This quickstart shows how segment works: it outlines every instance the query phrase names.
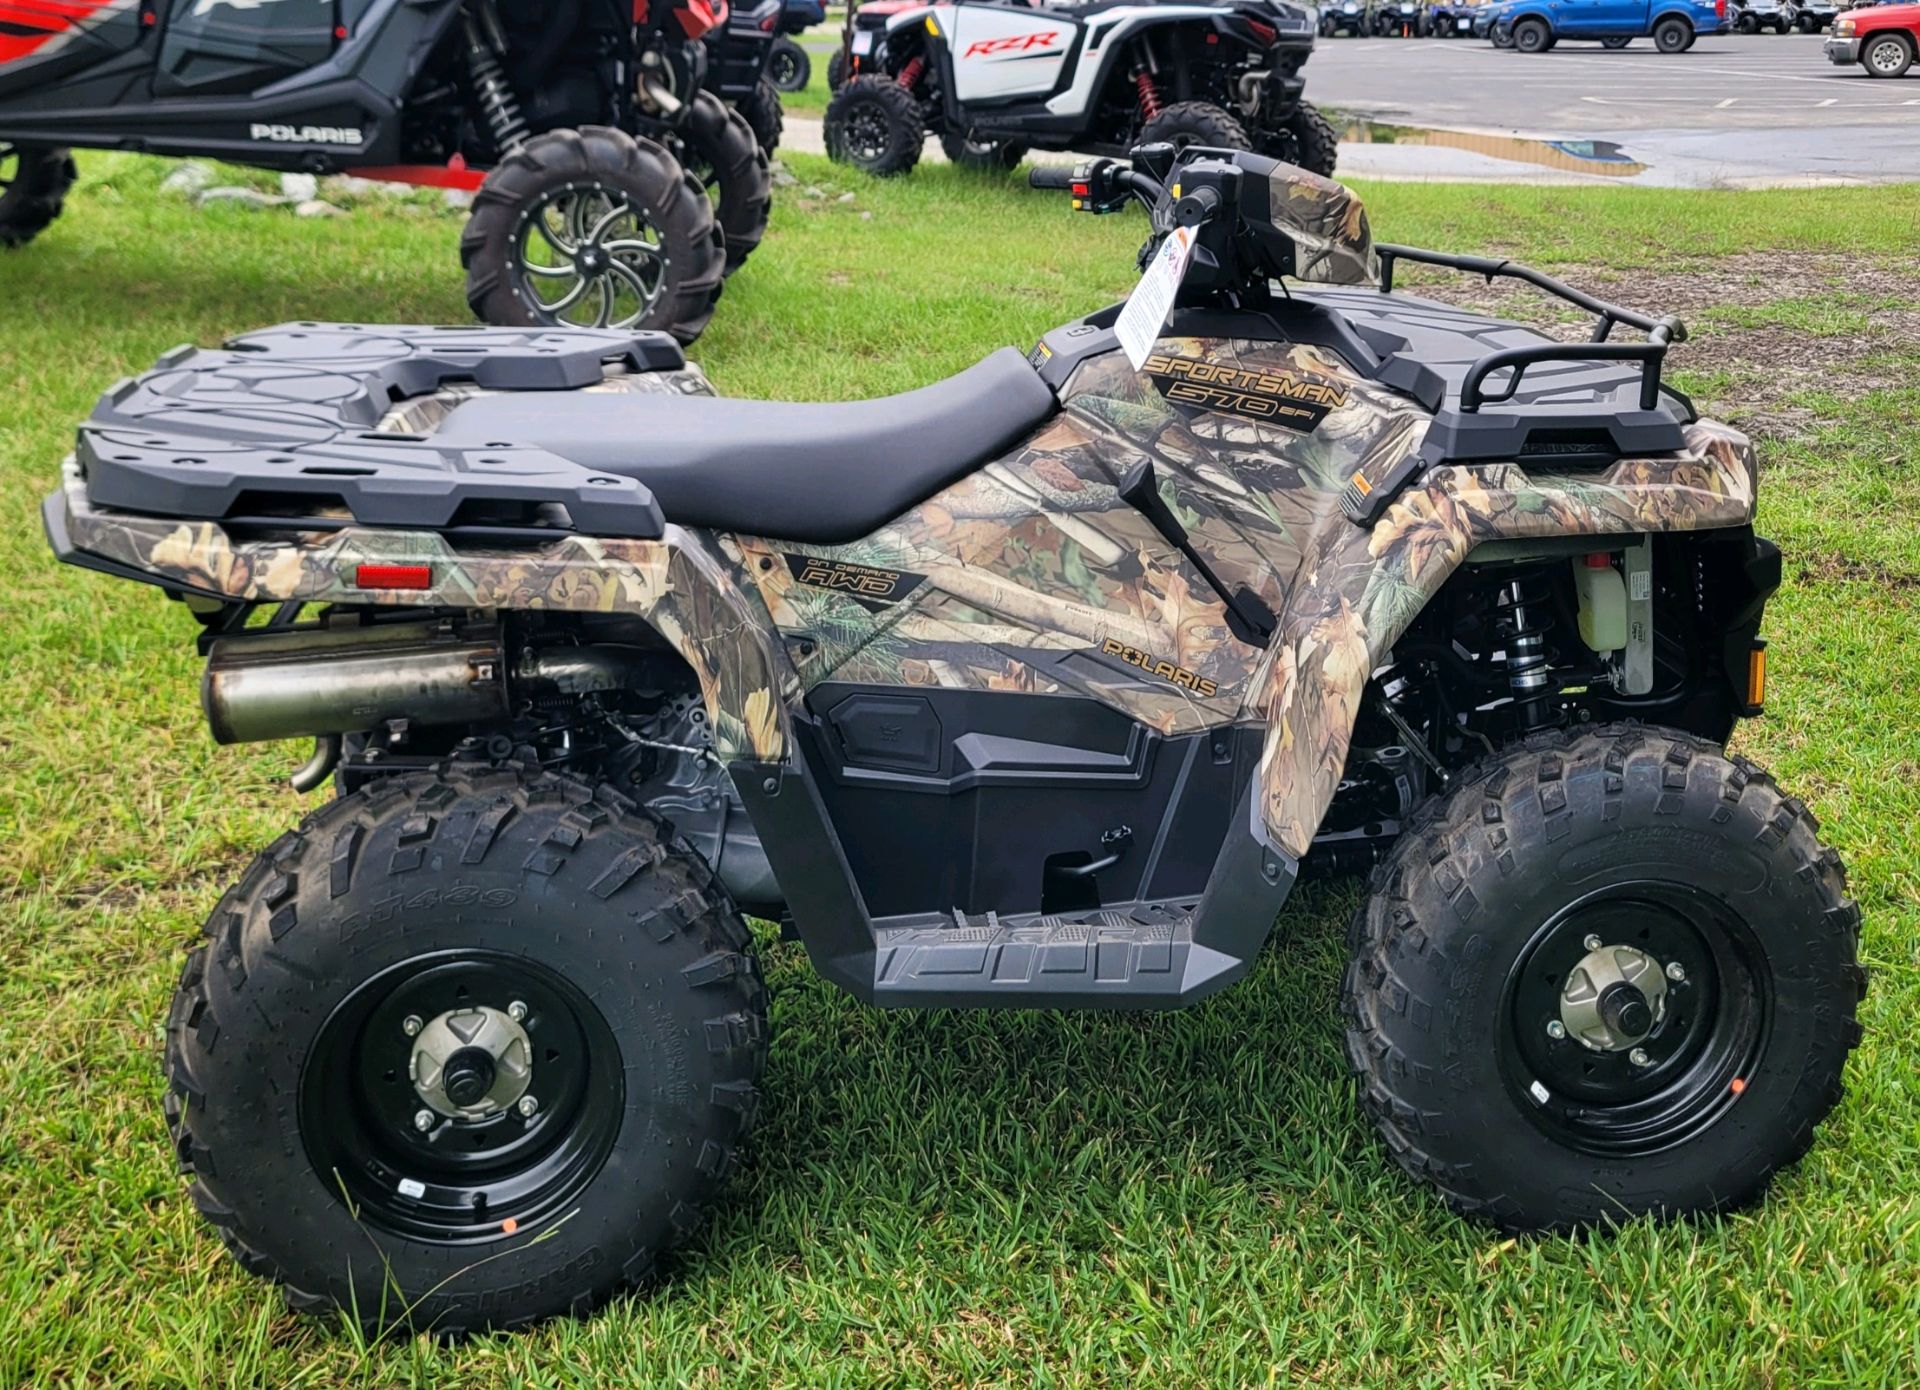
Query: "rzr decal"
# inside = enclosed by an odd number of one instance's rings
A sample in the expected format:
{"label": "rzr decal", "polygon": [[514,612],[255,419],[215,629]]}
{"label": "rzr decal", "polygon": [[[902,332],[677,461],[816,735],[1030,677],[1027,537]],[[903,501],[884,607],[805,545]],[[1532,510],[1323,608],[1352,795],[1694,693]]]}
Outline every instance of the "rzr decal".
{"label": "rzr decal", "polygon": [[40,52],[44,56],[56,50],[69,40],[132,8],[136,0],[14,0],[10,3],[0,3],[0,65]]}
{"label": "rzr decal", "polygon": [[1217,693],[1218,687],[1214,680],[1200,676],[1193,671],[1163,660],[1159,660],[1144,652],[1113,639],[1106,639],[1100,650],[1103,655],[1115,657],[1182,688],[1192,690],[1197,696],[1210,697]]}
{"label": "rzr decal", "polygon": [[1345,388],[1274,370],[1250,371],[1230,364],[1152,353],[1143,369],[1166,400],[1187,414],[1220,413],[1256,420],[1304,433],[1314,430],[1331,410],[1344,406],[1350,398]]}
{"label": "rzr decal", "polygon": [[990,57],[1002,59],[1035,56],[1034,51],[1051,49],[1059,43],[1061,31],[1053,30],[975,41],[964,50],[962,58]]}
{"label": "rzr decal", "polygon": [[890,603],[912,592],[923,580],[923,575],[869,566],[841,560],[815,558],[789,552],[784,558],[797,583],[824,589],[844,592],[857,599],[877,603]]}

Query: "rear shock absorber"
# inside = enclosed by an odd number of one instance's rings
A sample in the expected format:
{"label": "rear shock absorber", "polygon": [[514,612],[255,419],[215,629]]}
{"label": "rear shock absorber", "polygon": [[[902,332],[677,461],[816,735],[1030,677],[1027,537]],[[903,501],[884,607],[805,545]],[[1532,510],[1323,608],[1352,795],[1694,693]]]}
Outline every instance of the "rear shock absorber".
{"label": "rear shock absorber", "polygon": [[1538,577],[1516,577],[1502,587],[1499,597],[1499,627],[1506,654],[1506,669],[1521,728],[1530,731],[1550,721],[1552,712],[1547,693],[1554,682],[1548,664],[1545,635],[1548,626],[1541,616],[1547,605],[1547,597]]}
{"label": "rear shock absorber", "polygon": [[463,15],[469,72],[481,110],[497,149],[504,154],[525,141],[529,133],[514,93],[500,61],[499,54],[504,45],[496,17],[488,5],[469,5]]}
{"label": "rear shock absorber", "polygon": [[902,68],[896,79],[899,85],[908,91],[912,91],[925,68],[925,59],[923,55],[915,55]]}
{"label": "rear shock absorber", "polygon": [[1151,75],[1145,68],[1137,68],[1133,74],[1137,91],[1141,118],[1143,122],[1151,120],[1159,115],[1162,109],[1161,99]]}

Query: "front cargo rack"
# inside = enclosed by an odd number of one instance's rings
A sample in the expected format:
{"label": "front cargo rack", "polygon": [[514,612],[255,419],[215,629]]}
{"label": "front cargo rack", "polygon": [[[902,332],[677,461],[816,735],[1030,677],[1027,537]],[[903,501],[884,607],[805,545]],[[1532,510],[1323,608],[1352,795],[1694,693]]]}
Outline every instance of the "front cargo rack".
{"label": "front cargo rack", "polygon": [[705,391],[704,381],[666,334],[587,330],[394,327],[296,322],[248,334],[210,351],[185,346],[163,356],[152,370],[111,387],[79,429],[75,453],[92,504],[115,510],[218,523],[229,530],[381,528],[429,529],[477,542],[528,541],[570,530],[611,537],[658,538],[665,526],[657,501],[643,483],[512,441],[457,445],[394,427],[395,407],[445,392],[637,389]]}

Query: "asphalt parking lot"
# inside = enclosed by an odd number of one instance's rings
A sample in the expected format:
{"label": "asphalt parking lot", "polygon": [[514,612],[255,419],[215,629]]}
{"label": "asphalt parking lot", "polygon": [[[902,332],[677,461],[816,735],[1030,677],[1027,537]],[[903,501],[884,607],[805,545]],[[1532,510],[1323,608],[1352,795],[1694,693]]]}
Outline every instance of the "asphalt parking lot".
{"label": "asphalt parking lot", "polygon": [[[1836,67],[1822,53],[1823,36],[1761,34],[1702,38],[1684,55],[1658,55],[1646,39],[1614,52],[1592,43],[1562,43],[1546,54],[1524,55],[1477,40],[1330,39],[1320,42],[1307,68],[1309,97],[1320,105],[1386,125],[1535,138],[1547,142],[1597,142],[1610,156],[1611,168],[1596,168],[1587,177],[1653,183],[1841,182],[1920,178],[1920,75],[1889,81],[1869,78],[1858,66]],[[1362,145],[1344,168],[1373,163],[1381,173],[1410,172],[1423,163],[1434,166],[1433,177],[1497,177],[1499,155],[1463,148],[1451,156],[1418,155],[1401,139],[1399,148]],[[1581,171],[1542,164],[1576,180]]]}

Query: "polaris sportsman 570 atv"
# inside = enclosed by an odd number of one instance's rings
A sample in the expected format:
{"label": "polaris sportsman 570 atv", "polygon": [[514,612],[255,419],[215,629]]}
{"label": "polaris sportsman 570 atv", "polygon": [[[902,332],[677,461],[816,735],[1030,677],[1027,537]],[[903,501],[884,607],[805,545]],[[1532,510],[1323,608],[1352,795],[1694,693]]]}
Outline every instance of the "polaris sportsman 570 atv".
{"label": "polaris sportsman 570 atv", "polygon": [[66,148],[82,146],[213,157],[272,169],[357,175],[477,191],[461,250],[470,305],[487,322],[661,328],[688,342],[710,319],[723,277],[759,243],[768,217],[771,175],[746,122],[694,83],[676,94],[660,83],[661,51],[700,50],[694,40],[726,16],[725,1],[681,0],[635,14],[633,0],[503,0],[278,0],[270,5],[201,0],[77,0],[0,22],[0,245],[17,246],[47,227],[76,173]]}
{"label": "polaris sportsman 570 atv", "polygon": [[989,3],[945,3],[899,9],[886,17],[883,45],[874,46],[870,29],[856,25],[848,30],[859,75],[839,86],[827,109],[823,134],[829,156],[881,177],[908,172],[918,162],[926,133],[935,134],[952,161],[985,168],[1014,168],[1030,149],[1118,154],[1146,142],[1254,150],[1326,175],[1335,168],[1336,135],[1321,113],[1303,100],[1302,68],[1314,44],[1313,12],[1286,0],[1206,3],[1094,4],[1034,7]]}
{"label": "polaris sportsman 570 atv", "polygon": [[[285,1283],[295,1304],[461,1330],[591,1307],[700,1225],[753,1119],[768,1038],[767,998],[742,912],[782,921],[831,982],[891,1007],[1166,1008],[1205,998],[1248,972],[1306,863],[1373,869],[1343,985],[1349,1061],[1391,1157],[1457,1208],[1513,1231],[1724,1209],[1757,1197],[1835,1103],[1856,1029],[1858,911],[1807,807],[1721,742],[1763,703],[1762,616],[1781,558],[1754,530],[1754,452],[1661,380],[1679,325],[1600,301],[1515,264],[1377,244],[1347,189],[1256,154],[1159,148],[1036,176],[1094,212],[1152,204],[1151,266],[1136,296],[914,393],[849,405],[719,399],[664,335],[290,325],[168,358],[102,398],[44,514],[60,558],[179,597],[203,625],[204,705],[217,740],[316,739],[296,787],[337,789],[226,891],[186,964],[167,1026],[168,1122],[195,1201],[249,1269]],[[1593,339],[1575,343],[1392,290],[1407,262],[1521,279],[1594,315]]]}

